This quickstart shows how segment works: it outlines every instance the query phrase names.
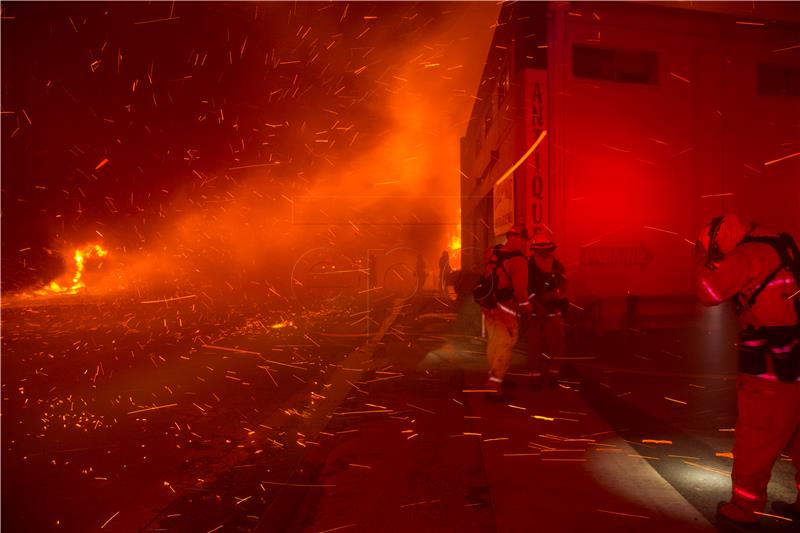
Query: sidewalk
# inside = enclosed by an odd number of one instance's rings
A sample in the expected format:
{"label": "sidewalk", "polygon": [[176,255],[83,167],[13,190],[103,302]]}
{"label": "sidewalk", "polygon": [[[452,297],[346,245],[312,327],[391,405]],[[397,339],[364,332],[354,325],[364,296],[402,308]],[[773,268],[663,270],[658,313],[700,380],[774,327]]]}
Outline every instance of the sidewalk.
{"label": "sidewalk", "polygon": [[[362,377],[336,412],[305,460],[304,468],[316,471],[315,482],[286,489],[292,492],[294,516],[285,531],[330,532],[542,532],[547,533],[623,531],[641,532],[715,531],[714,527],[649,465],[649,457],[638,452],[594,412],[578,392],[579,382],[562,382],[558,388],[535,392],[529,388],[528,378],[517,372],[503,401],[488,401],[482,393],[465,392],[482,386],[487,368],[482,339],[451,334],[455,315],[432,299],[415,303],[414,311],[402,316],[387,333],[383,349],[376,351],[376,370]],[[283,504],[262,517],[258,531],[270,531],[271,514],[288,512]],[[524,354],[516,353],[515,364],[524,364]]]}

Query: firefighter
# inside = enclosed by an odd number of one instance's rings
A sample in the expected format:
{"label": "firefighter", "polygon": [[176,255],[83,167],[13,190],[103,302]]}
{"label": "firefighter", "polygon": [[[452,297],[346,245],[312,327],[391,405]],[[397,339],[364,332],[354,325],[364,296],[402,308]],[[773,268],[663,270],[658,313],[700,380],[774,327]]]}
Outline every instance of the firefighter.
{"label": "firefighter", "polygon": [[552,254],[557,249],[548,231],[543,230],[535,232],[530,248],[532,254],[529,259],[528,282],[529,299],[532,304],[532,315],[527,324],[528,361],[533,388],[539,390],[546,381],[553,387],[558,387],[557,377],[560,373],[560,364],[557,358],[563,357],[565,350],[565,330],[564,317],[569,303],[566,297],[567,281],[564,265]]}
{"label": "firefighter", "polygon": [[490,391],[490,395],[497,397],[502,394],[503,380],[511,362],[512,351],[518,339],[519,331],[518,316],[529,317],[531,307],[527,297],[527,263],[524,252],[529,240],[527,229],[522,225],[514,225],[508,230],[506,243],[487,250],[486,257],[487,261],[485,273],[489,275],[495,271],[497,283],[494,293],[497,303],[492,309],[483,309],[487,334],[487,356],[490,368],[488,379],[485,388]]}
{"label": "firefighter", "polygon": [[450,258],[448,250],[444,250],[441,255],[438,262],[439,266],[439,288],[444,292],[446,285],[447,277],[452,270],[450,264]]}
{"label": "firefighter", "polygon": [[[719,521],[750,529],[756,526],[767,499],[767,487],[776,458],[786,449],[797,471],[796,483],[800,489],[800,325],[800,298],[796,295],[800,284],[800,253],[789,234],[770,235],[754,227],[746,228],[734,214],[715,218],[701,233],[697,244],[696,291],[702,303],[710,307],[732,299],[739,321],[737,396],[738,413],[733,453],[732,496],[729,502],[720,502],[717,511]],[[800,497],[794,503],[774,502],[772,508],[780,515],[800,519]]]}

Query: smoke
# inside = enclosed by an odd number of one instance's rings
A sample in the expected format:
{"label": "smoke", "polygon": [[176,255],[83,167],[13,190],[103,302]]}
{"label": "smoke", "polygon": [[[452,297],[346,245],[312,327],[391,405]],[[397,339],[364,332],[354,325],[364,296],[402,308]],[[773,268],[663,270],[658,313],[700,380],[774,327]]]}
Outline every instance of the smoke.
{"label": "smoke", "polygon": [[[328,247],[353,260],[366,261],[368,250],[411,247],[432,265],[456,229],[459,217],[459,140],[465,131],[499,6],[487,3],[271,4],[256,5],[238,4],[234,16],[226,11],[225,37],[214,38],[222,29],[209,30],[206,49],[194,43],[181,51],[189,63],[162,74],[164,80],[186,79],[176,91],[174,80],[159,87],[159,63],[155,67],[152,95],[168,118],[148,114],[147,131],[158,131],[158,142],[172,142],[166,150],[154,144],[150,151],[162,150],[156,178],[145,192],[126,189],[110,192],[99,179],[80,190],[91,197],[93,189],[116,209],[130,195],[131,210],[88,218],[84,204],[57,238],[66,252],[101,235],[112,252],[100,271],[87,273],[88,291],[136,290],[154,293],[192,291],[290,294],[292,269],[307,250]],[[110,152],[104,171],[122,172],[122,157]],[[209,14],[195,13],[195,26],[208,25]]]}

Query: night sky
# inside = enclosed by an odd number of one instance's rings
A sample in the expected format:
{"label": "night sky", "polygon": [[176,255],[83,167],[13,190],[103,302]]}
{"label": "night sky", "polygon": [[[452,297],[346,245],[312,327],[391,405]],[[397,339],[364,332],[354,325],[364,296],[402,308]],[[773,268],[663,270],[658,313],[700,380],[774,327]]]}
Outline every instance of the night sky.
{"label": "night sky", "polygon": [[[118,257],[146,253],[152,262],[161,253],[198,258],[209,251],[237,247],[266,232],[292,241],[298,235],[285,229],[291,218],[290,200],[296,195],[325,191],[326,186],[355,193],[376,194],[372,187],[400,184],[391,194],[457,194],[458,136],[464,133],[498,8],[494,3],[134,3],[102,2],[82,3],[4,2],[2,16],[2,288],[12,289],[44,283],[69,267],[62,257],[77,245],[100,241]],[[332,224],[314,226],[314,240],[325,234],[332,244],[343,237],[342,222],[350,216],[331,217]],[[264,263],[253,259],[270,240],[257,239],[257,251],[227,257],[244,266]],[[421,155],[423,165],[399,172],[394,158],[413,159]],[[415,116],[427,139],[400,122]],[[410,202],[402,211],[444,208]],[[371,237],[356,221],[356,238]],[[432,255],[440,251],[438,240],[429,244]],[[458,202],[448,203],[449,220]],[[375,231],[402,231],[403,221],[397,227]]]}

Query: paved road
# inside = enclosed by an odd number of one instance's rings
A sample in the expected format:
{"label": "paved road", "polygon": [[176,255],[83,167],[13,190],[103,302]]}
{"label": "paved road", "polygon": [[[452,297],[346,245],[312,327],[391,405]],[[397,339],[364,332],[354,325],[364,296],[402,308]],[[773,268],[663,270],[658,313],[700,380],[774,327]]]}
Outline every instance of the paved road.
{"label": "paved road", "polygon": [[238,446],[261,437],[264,454],[280,454],[288,447],[304,447],[303,437],[275,434],[263,422],[284,411],[297,418],[321,391],[323,378],[356,346],[365,341],[353,310],[327,305],[325,310],[285,309],[278,311],[256,305],[212,305],[195,297],[177,301],[148,303],[125,299],[85,301],[9,307],[3,308],[2,369],[3,405],[3,462],[2,527],[4,531],[95,531],[108,521],[103,531],[136,531],[145,526],[180,493],[204,489],[234,456]]}
{"label": "paved road", "polygon": [[[544,532],[605,531],[711,531],[716,502],[728,496],[734,405],[733,325],[715,315],[678,328],[628,331],[587,340],[573,331],[567,374],[557,390],[531,391],[525,372],[524,351],[517,352],[506,399],[493,403],[468,391],[481,385],[486,369],[483,341],[460,332],[464,317],[430,296],[381,303],[367,332],[363,314],[349,309],[279,312],[255,305],[204,307],[190,300],[161,305],[129,301],[3,309],[3,526],[6,531],[406,531]],[[793,470],[785,456],[775,465],[770,499],[793,498]],[[791,531],[786,522],[764,517],[762,531]]]}

